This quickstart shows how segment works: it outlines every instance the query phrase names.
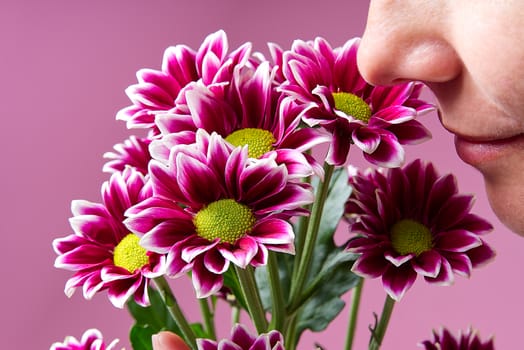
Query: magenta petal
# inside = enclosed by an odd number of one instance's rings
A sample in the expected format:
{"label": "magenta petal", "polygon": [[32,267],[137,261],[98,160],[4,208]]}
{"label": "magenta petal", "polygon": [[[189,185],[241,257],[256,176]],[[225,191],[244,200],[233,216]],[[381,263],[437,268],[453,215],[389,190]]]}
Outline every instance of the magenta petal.
{"label": "magenta petal", "polygon": [[415,271],[420,274],[424,276],[435,278],[439,274],[442,262],[442,258],[440,254],[434,250],[430,250],[420,254],[417,258],[412,260],[412,266]]}
{"label": "magenta petal", "polygon": [[395,137],[391,135],[382,135],[380,144],[375,151],[371,154],[364,153],[364,157],[373,164],[384,167],[392,168],[401,166],[404,162],[405,156],[405,152],[403,148]]}
{"label": "magenta petal", "polygon": [[197,341],[197,346],[198,350],[217,350],[218,348],[218,343],[215,341],[208,339],[203,338],[199,338],[195,341]]}
{"label": "magenta petal", "polygon": [[286,221],[279,219],[270,218],[272,219],[269,219],[257,222],[250,234],[257,242],[265,244],[288,244],[294,242],[294,234],[292,225]]}
{"label": "magenta petal", "polygon": [[241,238],[231,247],[224,247],[219,245],[218,249],[224,258],[227,259],[239,267],[244,268],[249,264],[258,251],[258,245],[254,238],[247,236]]}
{"label": "magenta petal", "polygon": [[370,154],[376,151],[380,144],[381,140],[381,136],[376,132],[372,129],[367,128],[359,128],[353,131],[352,135],[352,139],[356,146],[364,152]]}
{"label": "magenta petal", "polygon": [[442,232],[437,235],[435,239],[436,245],[439,249],[447,251],[456,252],[465,252],[471,249],[482,245],[481,239],[475,234],[471,232],[463,230],[451,230],[453,231]]}
{"label": "magenta petal", "polygon": [[454,283],[454,276],[453,271],[451,265],[448,261],[447,259],[442,259],[442,262],[440,271],[438,275],[434,278],[429,277],[425,277],[425,280],[431,283],[438,284],[436,285],[448,286]]}
{"label": "magenta petal", "polygon": [[473,267],[477,267],[481,266],[490,261],[494,258],[496,254],[494,250],[484,242],[481,246],[474,248],[468,251],[467,254],[471,261]]}
{"label": "magenta petal", "polygon": [[224,257],[215,249],[205,252],[203,262],[205,267],[211,272],[215,274],[222,274],[226,272],[229,267],[229,260],[224,259]]}
{"label": "magenta petal", "polygon": [[446,258],[450,264],[452,268],[453,272],[465,277],[469,277],[471,273],[473,266],[471,261],[469,257],[465,254],[454,253],[446,255]]}
{"label": "magenta petal", "polygon": [[414,254],[402,255],[401,255],[387,251],[384,255],[385,258],[395,266],[398,267],[407,262],[413,259],[415,256]]}
{"label": "magenta petal", "polygon": [[382,277],[382,281],[385,289],[389,296],[396,301],[400,301],[408,289],[412,286],[416,279],[417,273],[408,265],[404,265],[397,268],[398,267],[389,266],[389,267]]}
{"label": "magenta petal", "polygon": [[384,258],[384,254],[378,250],[375,254],[367,253],[360,256],[355,262],[351,270],[358,275],[367,278],[376,278],[384,274],[386,270],[388,265]]}
{"label": "magenta petal", "polygon": [[141,285],[145,281],[141,278],[136,279],[130,279],[114,283],[113,282],[108,290],[108,295],[110,300],[115,307],[120,308],[124,308],[125,304],[129,299]]}
{"label": "magenta petal", "polygon": [[205,298],[219,291],[223,284],[223,276],[220,274],[215,274],[206,269],[203,263],[200,260],[196,260],[192,272],[192,277],[193,285],[197,295],[197,298]]}
{"label": "magenta petal", "polygon": [[250,349],[250,346],[255,342],[256,338],[256,337],[252,335],[244,325],[240,324],[237,324],[233,327],[232,332],[231,339],[235,344],[239,345],[241,349]]}

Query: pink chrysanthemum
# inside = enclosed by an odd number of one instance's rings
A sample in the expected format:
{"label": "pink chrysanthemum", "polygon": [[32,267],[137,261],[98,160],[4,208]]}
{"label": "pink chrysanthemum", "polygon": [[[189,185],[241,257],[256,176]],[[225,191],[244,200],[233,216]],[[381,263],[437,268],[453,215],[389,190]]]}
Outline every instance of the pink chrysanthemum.
{"label": "pink chrysanthemum", "polygon": [[224,31],[220,30],[208,36],[197,52],[184,45],[176,45],[165,50],[161,71],[150,69],[142,69],[137,72],[138,83],[130,86],[126,89],[126,93],[134,104],[121,110],[117,114],[117,119],[126,121],[128,128],[152,128],[156,132],[154,124],[156,114],[164,112],[174,107],[179,92],[191,82],[201,80],[203,84],[207,85],[229,81],[234,67],[238,64],[244,64],[249,58],[252,44],[246,43],[229,54],[227,37]]}
{"label": "pink chrysanthemum", "polygon": [[287,220],[291,216],[305,213],[301,206],[312,201],[311,189],[302,183],[289,182],[285,165],[278,166],[272,158],[257,160],[248,158],[246,147],[233,148],[217,134],[208,135],[204,130],[198,130],[195,144],[174,147],[167,163],[154,160],[149,164],[154,195],[128,210],[126,224],[131,230],[142,235],[141,245],[160,254],[167,254],[167,274],[175,276],[192,269],[193,284],[199,297],[205,297],[219,290],[223,284],[223,273],[229,268],[230,262],[242,268],[249,265],[258,266],[266,264],[268,250],[294,253],[294,235],[292,227]]}
{"label": "pink chrysanthemum", "polygon": [[235,147],[247,145],[249,156],[255,158],[276,157],[277,164],[286,164],[290,175],[294,177],[303,177],[311,175],[314,167],[317,173],[321,172],[320,167],[311,156],[302,154],[315,145],[329,140],[328,136],[320,134],[316,129],[299,127],[301,108],[290,99],[282,99],[281,93],[277,92],[273,84],[275,69],[270,68],[269,62],[263,62],[256,68],[245,66],[235,68],[230,82],[226,85],[214,86],[206,86],[200,82],[192,84],[184,93],[184,100],[172,112],[158,116],[157,123],[163,137],[152,142],[151,148],[152,156],[158,159],[167,158],[173,145],[194,143],[197,129],[204,129],[209,133],[216,132]]}
{"label": "pink chrysanthemum", "polygon": [[261,349],[268,350],[284,350],[284,340],[282,334],[275,330],[256,336],[252,335],[243,325],[238,324],[232,329],[231,339],[223,339],[217,342],[209,339],[197,339],[197,346],[198,350],[257,350]]}
{"label": "pink chrysanthemum", "polygon": [[486,221],[470,212],[473,202],[473,196],[459,194],[454,175],[439,176],[432,164],[424,164],[419,159],[402,168],[389,169],[386,173],[372,171],[354,176],[349,180],[354,192],[346,204],[346,216],[350,224],[350,232],[359,235],[349,242],[348,251],[361,254],[351,269],[357,274],[367,278],[382,277],[384,288],[393,299],[400,300],[404,294],[412,285],[418,275],[424,276],[426,281],[446,285],[451,284],[454,280],[454,273],[469,277],[472,268],[488,261],[494,256],[494,251],[478,236],[491,230],[492,226]]}
{"label": "pink chrysanthemum", "polygon": [[106,152],[103,157],[109,160],[103,165],[103,171],[108,173],[121,172],[127,167],[130,166],[134,168],[144,175],[147,175],[148,169],[148,164],[151,158],[149,150],[149,144],[151,143],[151,139],[147,138],[139,138],[135,136],[131,136],[130,138],[119,144],[115,144],[113,152]]}
{"label": "pink chrysanthemum", "polygon": [[57,342],[51,345],[50,350],[110,350],[115,349],[118,339],[113,340],[109,345],[105,345],[102,335],[100,331],[96,329],[88,329],[82,336],[81,340],[79,341],[74,337],[70,336],[66,337],[63,343]]}
{"label": "pink chrysanthemum", "polygon": [[117,307],[121,308],[132,295],[138,304],[146,306],[149,302],[147,291],[149,279],[162,275],[164,268],[164,257],[146,250],[139,246],[139,237],[129,231],[123,224],[124,212],[130,207],[151,195],[151,188],[146,183],[143,176],[132,168],[126,168],[123,173],[114,173],[102,187],[103,204],[80,200],[72,201],[72,210],[73,216],[70,220],[74,233],[63,238],[55,239],[52,244],[58,256],[55,261],[55,267],[75,271],[74,275],[67,282],[65,288],[66,295],[71,296],[77,287],[82,286],[84,298],[90,299],[99,291],[107,289],[110,301]]}
{"label": "pink chrysanthemum", "polygon": [[354,144],[363,151],[366,159],[374,164],[387,167],[398,167],[404,162],[404,150],[402,145],[419,143],[431,137],[429,131],[414,118],[433,109],[432,105],[418,99],[423,85],[415,82],[405,83],[390,87],[371,86],[364,81],[357,68],[356,57],[359,42],[358,38],[350,40],[342,47],[334,49],[322,38],[316,38],[313,42],[295,41],[290,51],[284,53],[284,74],[287,79],[281,87],[284,92],[307,106],[303,119],[310,126],[320,125],[333,134],[327,161],[335,165],[341,165],[347,162],[350,146]]}
{"label": "pink chrysanthemum", "polygon": [[494,350],[494,346],[493,337],[491,337],[485,342],[481,341],[476,331],[469,328],[465,333],[459,332],[458,337],[454,337],[448,330],[443,328],[438,334],[435,330],[433,333],[433,341],[427,340],[419,344],[422,347],[426,350]]}

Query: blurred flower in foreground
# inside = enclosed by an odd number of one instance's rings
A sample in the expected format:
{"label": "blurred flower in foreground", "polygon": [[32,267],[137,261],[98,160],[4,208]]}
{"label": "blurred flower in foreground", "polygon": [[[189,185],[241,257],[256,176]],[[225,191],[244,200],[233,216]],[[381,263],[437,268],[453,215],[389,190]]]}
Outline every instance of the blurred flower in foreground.
{"label": "blurred flower in foreground", "polygon": [[492,337],[485,342],[482,342],[478,336],[477,332],[469,328],[465,333],[459,332],[458,337],[454,337],[447,329],[442,329],[438,334],[435,330],[433,333],[434,341],[426,340],[418,345],[422,347],[426,350],[494,350],[494,345]]}
{"label": "blurred flower in foreground", "polygon": [[197,342],[198,350],[216,350],[220,349],[243,350],[284,350],[284,342],[282,334],[275,330],[269,332],[258,336],[254,336],[248,332],[248,330],[243,326],[237,323],[232,331],[231,339],[223,339],[218,342],[206,339],[198,339]]}
{"label": "blurred flower in foreground", "polygon": [[163,274],[164,264],[164,257],[146,250],[138,245],[139,237],[130,232],[123,224],[124,212],[131,206],[150,196],[151,191],[144,178],[140,173],[131,168],[126,168],[123,173],[114,173],[108,181],[102,187],[103,204],[80,200],[72,201],[72,208],[73,216],[70,220],[74,233],[63,238],[55,239],[53,245],[55,252],[59,255],[55,261],[55,267],[75,271],[74,275],[67,281],[65,289],[66,295],[71,296],[77,287],[83,286],[83,293],[86,300],[92,298],[96,292],[107,289],[110,301],[117,307],[122,308],[127,300],[132,296],[138,304],[145,306],[149,304],[147,289],[150,278],[158,277]]}
{"label": "blurred flower in foreground", "polygon": [[348,251],[361,254],[351,269],[357,274],[367,278],[382,277],[384,288],[391,297],[398,301],[413,284],[419,274],[429,282],[448,285],[454,281],[454,273],[465,276],[470,276],[471,270],[494,257],[494,251],[479,237],[493,228],[487,221],[469,212],[473,203],[473,196],[459,194],[454,175],[439,176],[432,164],[425,164],[419,159],[402,168],[390,169],[383,173],[379,171],[371,171],[353,176],[349,181],[354,190],[346,205],[346,217],[350,224],[350,232],[358,236],[348,242]]}
{"label": "blurred flower in foreground", "polygon": [[113,340],[109,345],[105,345],[102,335],[99,330],[95,329],[88,329],[82,336],[81,340],[79,341],[75,338],[71,336],[66,337],[63,343],[59,343],[57,342],[51,345],[50,350],[110,350],[115,349],[116,344],[118,341],[118,339]]}
{"label": "blurred flower in foreground", "polygon": [[364,152],[364,157],[373,164],[388,167],[400,166],[404,161],[404,150],[402,145],[419,143],[430,138],[430,132],[414,118],[435,108],[432,105],[418,99],[423,85],[415,82],[404,83],[390,87],[372,86],[366,83],[359,73],[356,61],[356,56],[359,43],[359,38],[349,40],[343,47],[332,49],[324,38],[317,38],[313,41],[307,42],[296,40],[291,50],[284,53],[284,74],[287,79],[280,87],[283,92],[295,98],[306,107],[303,117],[304,122],[310,126],[320,125],[332,134],[332,140],[327,160],[329,164],[340,165],[347,163],[350,145],[354,144]]}
{"label": "blurred flower in foreground", "polygon": [[294,234],[292,225],[286,220],[292,216],[306,213],[300,206],[313,202],[312,194],[306,184],[290,182],[286,168],[270,158],[255,160],[248,158],[247,147],[233,148],[216,133],[210,135],[201,129],[197,132],[195,144],[173,148],[168,163],[152,160],[150,164],[151,179],[154,195],[126,211],[128,218],[125,222],[129,229],[143,236],[140,243],[149,250],[162,254],[167,254],[167,275],[177,276],[191,269],[194,287],[199,297],[205,297],[219,290],[223,284],[223,274],[227,271],[231,262],[240,267],[266,265],[268,250],[290,253],[294,253]]}

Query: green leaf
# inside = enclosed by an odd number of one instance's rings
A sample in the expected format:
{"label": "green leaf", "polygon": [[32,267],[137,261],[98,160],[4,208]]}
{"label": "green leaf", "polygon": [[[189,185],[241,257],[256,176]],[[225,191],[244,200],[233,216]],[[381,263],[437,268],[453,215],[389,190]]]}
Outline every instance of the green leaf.
{"label": "green leaf", "polygon": [[152,327],[143,326],[136,324],[131,328],[129,338],[130,336],[130,340],[133,350],[152,350],[152,344],[151,339],[152,335],[157,333],[150,328]]}
{"label": "green leaf", "polygon": [[174,322],[165,307],[160,294],[155,288],[148,288],[148,293],[151,305],[147,307],[139,306],[134,300],[130,299],[127,304],[127,308],[135,320],[137,325],[151,328],[155,333],[165,329],[180,334],[180,330]]}
{"label": "green leaf", "polygon": [[[309,293],[309,297],[303,304],[298,317],[297,328],[298,338],[304,330],[309,329],[316,332],[324,330],[343,308],[345,304],[340,298],[358,283],[358,277],[350,271],[351,266],[356,257],[352,254],[345,252],[343,247],[337,247],[333,241],[333,237],[344,212],[345,204],[351,192],[351,188],[348,184],[348,177],[345,169],[336,169],[333,174],[320,223],[319,230],[307,283],[304,293]],[[293,270],[294,257],[286,254],[277,254],[281,284],[284,295],[289,295],[291,275]],[[271,311],[271,301],[268,276],[266,267],[257,268],[255,275],[259,287],[264,309]],[[318,181],[312,185],[318,188]]]}

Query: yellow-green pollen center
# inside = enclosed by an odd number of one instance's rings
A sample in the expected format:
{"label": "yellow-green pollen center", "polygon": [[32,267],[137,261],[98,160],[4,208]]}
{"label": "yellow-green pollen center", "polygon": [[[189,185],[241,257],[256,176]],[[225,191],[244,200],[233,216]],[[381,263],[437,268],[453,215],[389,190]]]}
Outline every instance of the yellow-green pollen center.
{"label": "yellow-green pollen center", "polygon": [[115,248],[114,253],[113,261],[115,265],[121,267],[125,269],[131,273],[133,273],[138,269],[149,263],[149,258],[147,254],[147,250],[139,245],[139,237],[134,234],[129,234],[125,236]]}
{"label": "yellow-green pollen center", "polygon": [[233,244],[251,230],[256,220],[250,209],[246,206],[231,199],[222,199],[211,203],[199,211],[195,216],[193,220],[198,236],[211,241],[219,237],[221,242],[225,242]]}
{"label": "yellow-green pollen center", "polygon": [[348,115],[353,117],[366,123],[368,122],[371,116],[371,109],[365,101],[359,97],[353,94],[345,92],[332,92],[335,104],[335,108],[343,112]]}
{"label": "yellow-green pollen center", "polygon": [[263,129],[253,128],[245,128],[234,131],[224,139],[236,147],[248,145],[248,156],[252,158],[259,158],[266,153],[274,149],[273,145],[276,141],[276,140],[271,132]]}
{"label": "yellow-green pollen center", "polygon": [[418,256],[419,254],[432,249],[433,245],[432,235],[429,229],[424,225],[416,221],[408,219],[404,219],[393,225],[390,233],[392,246],[396,252],[402,255],[414,254]]}

